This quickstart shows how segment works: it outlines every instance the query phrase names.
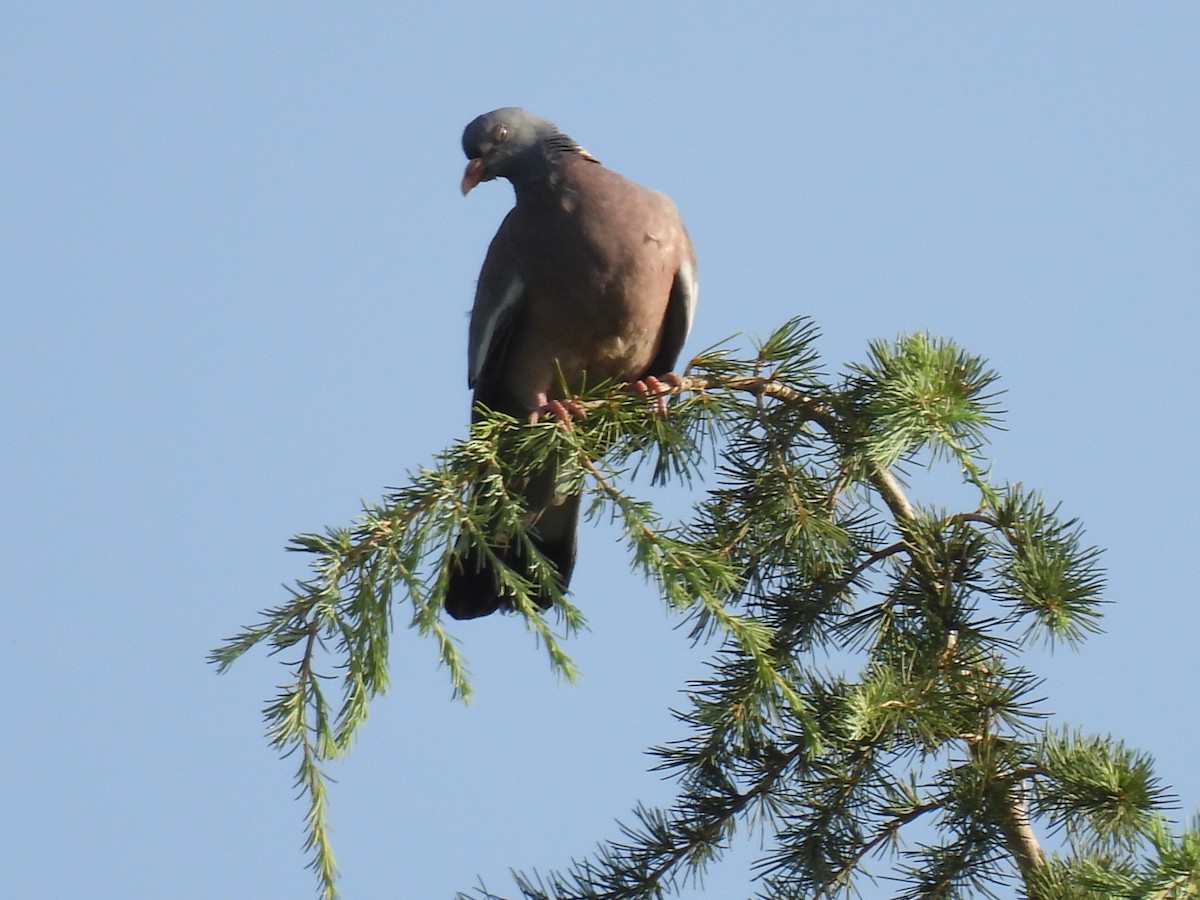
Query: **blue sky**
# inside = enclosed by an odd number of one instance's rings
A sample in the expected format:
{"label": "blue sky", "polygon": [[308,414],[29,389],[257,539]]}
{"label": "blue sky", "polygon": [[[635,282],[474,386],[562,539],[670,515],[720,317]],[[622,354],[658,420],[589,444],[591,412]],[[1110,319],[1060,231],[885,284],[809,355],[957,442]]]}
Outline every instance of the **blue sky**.
{"label": "blue sky", "polygon": [[[1200,804],[1199,723],[1188,698],[1196,675],[1197,359],[1200,211],[1200,7],[1192,3],[790,4],[430,4],[33,3],[9,11],[0,45],[0,405],[7,428],[0,450],[5,629],[0,641],[6,739],[0,745],[4,884],[14,898],[309,897],[291,769],[264,746],[258,709],[283,673],[258,653],[218,679],[204,655],[306,572],[282,547],[292,534],[343,522],[466,430],[465,317],[486,244],[512,198],[502,182],[459,197],[461,128],[480,111],[520,104],[551,118],[613,168],[673,195],[697,243],[703,292],[690,352],[739,331],[761,335],[797,313],[815,318],[829,367],[862,357],[867,340],[926,329],[988,357],[1004,378],[1007,431],[995,438],[996,475],[1043,488],[1105,548],[1110,585],[1105,635],[1038,662],[1057,720],[1116,735],[1152,753],[1190,816]],[[577,686],[558,684],[517,620],[499,617],[456,626],[479,690],[470,708],[454,704],[431,648],[403,631],[394,643],[393,681],[349,762],[336,767],[331,813],[346,897],[448,897],[482,877],[501,890],[508,868],[551,868],[589,851],[635,803],[670,797],[642,750],[682,735],[667,711],[703,663],[648,586],[629,573],[612,527],[585,530],[574,591],[593,628],[571,645],[584,675]],[[747,851],[713,872],[701,897],[747,896]]]}

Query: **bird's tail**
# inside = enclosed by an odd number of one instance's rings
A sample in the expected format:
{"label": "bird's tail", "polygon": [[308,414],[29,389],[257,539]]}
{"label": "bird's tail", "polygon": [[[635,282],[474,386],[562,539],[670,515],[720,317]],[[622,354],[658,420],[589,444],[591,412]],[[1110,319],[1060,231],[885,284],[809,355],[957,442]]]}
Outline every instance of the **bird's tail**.
{"label": "bird's tail", "polygon": [[[487,558],[475,548],[452,558],[444,606],[449,615],[459,620],[486,616],[500,609],[511,609],[511,597],[501,591],[495,560]],[[581,497],[578,493],[559,498],[545,507],[537,517],[531,536],[533,546],[555,566],[559,590],[566,591],[575,563],[577,530]],[[491,549],[500,563],[536,584],[525,547],[520,541],[510,541]],[[539,590],[533,599],[543,609],[549,609],[553,602],[546,590]]]}

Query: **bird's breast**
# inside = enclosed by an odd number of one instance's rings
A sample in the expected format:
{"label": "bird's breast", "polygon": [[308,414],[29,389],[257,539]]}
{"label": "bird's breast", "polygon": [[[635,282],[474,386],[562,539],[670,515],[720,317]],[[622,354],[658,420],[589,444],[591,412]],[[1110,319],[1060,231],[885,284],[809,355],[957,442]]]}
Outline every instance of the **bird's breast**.
{"label": "bird's breast", "polygon": [[527,397],[542,391],[551,397],[560,394],[563,379],[571,391],[608,379],[629,380],[642,376],[655,357],[660,343],[672,288],[686,238],[672,206],[658,195],[594,167],[581,170],[603,182],[568,181],[554,195],[520,201],[507,225],[516,264],[526,289],[520,325],[509,357],[513,391]]}

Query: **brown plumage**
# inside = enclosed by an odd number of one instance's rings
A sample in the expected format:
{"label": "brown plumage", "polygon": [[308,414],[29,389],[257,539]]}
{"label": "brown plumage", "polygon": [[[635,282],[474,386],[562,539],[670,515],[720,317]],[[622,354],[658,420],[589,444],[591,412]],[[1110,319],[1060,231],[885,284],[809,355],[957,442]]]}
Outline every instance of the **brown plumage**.
{"label": "brown plumage", "polygon": [[[462,185],[465,194],[480,182],[503,176],[513,183],[517,199],[491,243],[480,274],[470,325],[468,378],[477,405],[530,419],[551,400],[563,399],[562,380],[570,393],[605,379],[632,381],[671,372],[690,328],[696,297],[695,260],[691,242],[673,203],[664,195],[641,186],[608,169],[550,123],[523,110],[509,107],[478,117],[465,130],[462,143],[470,161]],[[552,468],[519,486],[535,528],[535,545],[556,566],[561,586],[566,589],[574,564],[579,495],[555,496]],[[466,551],[452,562],[445,607],[456,619],[485,615],[507,605],[486,562]],[[518,549],[497,536],[496,554],[523,575],[529,565]],[[547,608],[550,599],[540,595],[538,603]]]}

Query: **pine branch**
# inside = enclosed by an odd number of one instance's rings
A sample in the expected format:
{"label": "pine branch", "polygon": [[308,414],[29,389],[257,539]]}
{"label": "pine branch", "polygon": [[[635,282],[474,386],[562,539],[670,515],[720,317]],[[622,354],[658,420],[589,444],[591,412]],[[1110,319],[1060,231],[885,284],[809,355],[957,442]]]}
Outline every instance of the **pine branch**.
{"label": "pine branch", "polygon": [[1021,781],[1015,780],[1006,793],[1007,804],[1002,828],[1009,848],[1026,884],[1030,883],[1035,872],[1045,864],[1045,855],[1031,823],[1025,786]]}
{"label": "pine branch", "polygon": [[[690,738],[657,752],[682,785],[676,804],[665,813],[638,808],[639,827],[547,884],[518,876],[525,897],[656,897],[705,867],[756,813],[775,823],[779,850],[764,870],[778,897],[849,892],[865,860],[929,812],[952,841],[914,855],[926,868],[910,871],[914,896],[950,895],[964,886],[986,886],[1006,857],[1029,887],[1057,869],[1041,850],[1034,825],[1087,809],[1096,834],[1145,834],[1160,799],[1135,762],[1109,770],[1088,763],[1092,751],[1054,755],[1052,739],[1031,737],[1036,679],[1008,658],[1038,636],[1076,641],[1097,627],[1102,576],[1076,525],[1018,486],[994,487],[981,448],[994,416],[991,373],[980,359],[923,335],[872,345],[869,360],[832,385],[816,371],[812,325],[798,319],[782,327],[741,361],[724,349],[709,351],[669,388],[671,417],[615,385],[599,386],[573,402],[588,419],[568,427],[485,414],[470,433],[347,528],[297,536],[292,547],[311,554],[314,576],[211,655],[221,672],[252,647],[303,648],[291,682],[266,710],[269,736],[280,753],[300,752],[297,783],[307,800],[307,849],[327,900],[335,895],[336,868],[328,838],[324,763],[346,755],[375,695],[386,689],[393,612],[408,602],[413,630],[431,638],[459,699],[471,695],[466,663],[442,620],[440,599],[454,555],[470,550],[491,562],[513,610],[548,654],[553,671],[570,679],[576,670],[562,643],[584,621],[538,553],[517,484],[552,461],[562,480],[621,523],[635,567],[654,582],[668,605],[689,618],[693,641],[721,635],[711,678],[691,686]],[[645,464],[654,482],[700,474],[712,455],[719,481],[684,525],[667,523],[622,480]],[[979,493],[979,507],[963,513],[927,509],[910,499],[895,470],[925,460],[950,462]],[[335,710],[323,695],[315,657],[320,651],[339,673],[343,701]],[[531,562],[528,572],[508,570],[498,549],[502,541],[521,542]],[[819,676],[817,662],[832,660],[850,674]],[[550,617],[532,601],[541,592],[554,599]],[[1124,853],[1132,846],[1124,836],[1109,843]]]}

